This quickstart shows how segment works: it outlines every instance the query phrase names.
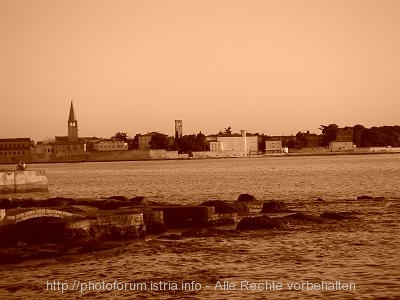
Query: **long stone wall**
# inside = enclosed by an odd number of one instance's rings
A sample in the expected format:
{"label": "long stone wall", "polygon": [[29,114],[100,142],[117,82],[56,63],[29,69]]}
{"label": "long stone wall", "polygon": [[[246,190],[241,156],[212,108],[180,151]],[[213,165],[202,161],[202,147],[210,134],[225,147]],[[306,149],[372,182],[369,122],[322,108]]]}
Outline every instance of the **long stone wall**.
{"label": "long stone wall", "polygon": [[0,171],[0,193],[21,193],[25,192],[48,191],[48,181],[45,170],[30,170],[28,171]]}
{"label": "long stone wall", "polygon": [[29,163],[61,162],[74,162],[97,161],[120,161],[143,160],[166,159],[187,159],[189,155],[185,154],[180,154],[176,151],[167,151],[164,149],[147,149],[145,150],[103,151],[90,151],[79,153],[74,154],[69,156],[56,156],[45,154],[33,154],[30,159],[24,160]]}

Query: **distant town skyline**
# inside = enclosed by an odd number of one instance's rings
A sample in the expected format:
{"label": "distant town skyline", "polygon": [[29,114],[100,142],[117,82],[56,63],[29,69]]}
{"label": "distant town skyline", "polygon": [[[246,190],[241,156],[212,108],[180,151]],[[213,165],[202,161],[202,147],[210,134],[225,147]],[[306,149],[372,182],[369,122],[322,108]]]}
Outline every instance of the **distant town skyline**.
{"label": "distant town skyline", "polygon": [[298,131],[320,133],[319,126],[335,123],[342,127],[361,124],[367,127],[400,124],[398,113],[400,98],[400,1],[356,1],[278,0],[262,1],[109,1],[68,1],[64,0],[14,1],[0,1],[0,138],[27,137],[38,140],[66,134],[69,106],[72,99],[79,124],[79,136],[110,137],[120,130],[131,135],[153,131],[174,135],[174,120],[183,120],[183,134],[198,133],[213,134],[229,126],[237,133],[241,130],[276,135],[295,135]]}

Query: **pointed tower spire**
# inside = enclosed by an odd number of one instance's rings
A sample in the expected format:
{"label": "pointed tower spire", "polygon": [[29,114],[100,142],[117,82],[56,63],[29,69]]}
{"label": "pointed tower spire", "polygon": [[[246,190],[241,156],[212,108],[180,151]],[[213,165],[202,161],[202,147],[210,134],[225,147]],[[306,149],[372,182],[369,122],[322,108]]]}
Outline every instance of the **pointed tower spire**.
{"label": "pointed tower spire", "polygon": [[68,122],[68,141],[71,142],[78,142],[78,123],[75,114],[72,101],[71,102],[69,115]]}
{"label": "pointed tower spire", "polygon": [[73,106],[73,102],[71,100],[70,110],[69,115],[68,122],[72,122],[77,121],[76,118]]}

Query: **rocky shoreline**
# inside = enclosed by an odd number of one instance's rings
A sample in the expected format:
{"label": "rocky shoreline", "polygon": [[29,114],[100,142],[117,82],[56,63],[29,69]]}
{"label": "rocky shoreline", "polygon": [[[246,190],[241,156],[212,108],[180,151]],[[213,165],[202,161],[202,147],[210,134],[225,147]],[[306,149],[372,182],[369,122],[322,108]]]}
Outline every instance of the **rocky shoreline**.
{"label": "rocky shoreline", "polygon": [[[63,255],[85,253],[92,251],[107,249],[116,245],[151,235],[155,238],[177,240],[196,237],[240,235],[242,231],[257,230],[291,230],[297,226],[307,224],[323,224],[335,222],[357,222],[358,217],[355,213],[326,211],[319,215],[315,215],[289,209],[285,202],[273,200],[262,201],[249,194],[241,194],[236,201],[209,200],[197,205],[172,205],[149,201],[144,197],[127,198],[123,196],[112,196],[106,199],[97,200],[64,198],[52,198],[40,200],[26,199],[0,199],[0,210],[2,214],[0,225],[0,263],[13,263],[29,259],[57,257]],[[356,198],[361,201],[365,200],[380,201],[386,199],[382,197],[360,196]],[[316,199],[319,203],[324,199]]]}

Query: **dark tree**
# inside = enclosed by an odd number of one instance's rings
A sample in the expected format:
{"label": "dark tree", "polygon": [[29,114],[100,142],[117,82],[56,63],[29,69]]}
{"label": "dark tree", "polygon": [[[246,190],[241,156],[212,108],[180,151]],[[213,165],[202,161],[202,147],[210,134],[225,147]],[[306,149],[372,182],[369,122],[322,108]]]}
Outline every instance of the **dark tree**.
{"label": "dark tree", "polygon": [[135,141],[136,138],[136,144],[137,142],[137,137],[135,136],[135,139],[134,139],[133,139],[129,136],[128,136],[126,132],[118,132],[113,136],[111,138],[112,140],[121,141],[123,141],[128,144],[128,148],[129,150],[133,149],[137,149],[138,147],[135,148]]}
{"label": "dark tree", "polygon": [[266,147],[266,141],[268,137],[269,136],[267,136],[263,134],[259,135],[257,133],[258,137],[257,141],[258,143],[258,150],[263,153],[265,153]]}
{"label": "dark tree", "polygon": [[139,141],[138,139],[140,135],[141,137],[141,134],[136,134],[134,138],[132,139],[130,144],[127,144],[130,146],[129,149],[137,149],[135,150],[139,149]]}
{"label": "dark tree", "polygon": [[229,127],[225,128],[224,134],[228,134],[228,135],[232,134],[232,130],[231,126],[227,126]]}
{"label": "dark tree", "polygon": [[303,133],[299,131],[296,135],[296,144],[295,142],[296,148],[302,148],[306,147],[307,143],[306,135]]}
{"label": "dark tree", "polygon": [[169,140],[168,136],[160,133],[152,136],[149,144],[150,144],[151,149],[169,149]]}
{"label": "dark tree", "polygon": [[207,148],[209,148],[206,141],[206,137],[201,131],[197,134],[196,139],[196,150],[194,151],[205,151],[210,150]]}
{"label": "dark tree", "polygon": [[367,129],[363,126],[361,125],[355,125],[353,128],[353,145],[354,143],[357,147],[361,147],[362,145],[362,138],[364,133]]}
{"label": "dark tree", "polygon": [[323,125],[320,126],[320,130],[322,131],[322,139],[321,146],[328,146],[330,142],[335,140],[339,129],[338,125],[335,124],[331,124],[327,126]]}
{"label": "dark tree", "polygon": [[127,134],[126,132],[119,132],[115,133],[115,135],[110,138],[113,140],[117,140],[127,142],[131,139]]}
{"label": "dark tree", "polygon": [[196,135],[195,134],[189,135],[185,135],[181,138],[175,139],[177,146],[178,151],[181,153],[190,153],[194,151],[207,151],[209,150],[209,146],[207,142],[206,143],[206,139],[205,135],[200,132]]}

